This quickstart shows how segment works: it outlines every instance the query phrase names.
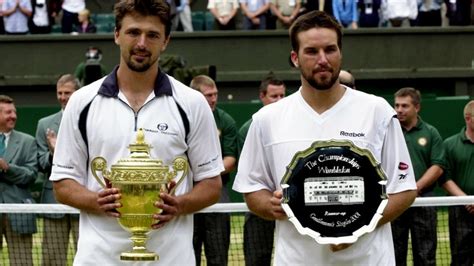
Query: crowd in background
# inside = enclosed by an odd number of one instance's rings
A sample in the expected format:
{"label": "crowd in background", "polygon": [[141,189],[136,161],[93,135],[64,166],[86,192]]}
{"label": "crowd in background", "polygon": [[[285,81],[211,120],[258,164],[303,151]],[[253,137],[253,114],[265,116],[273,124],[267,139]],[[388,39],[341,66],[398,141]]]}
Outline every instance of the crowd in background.
{"label": "crowd in background", "polygon": [[[313,10],[321,10],[331,15],[345,28],[387,27],[436,26],[450,25],[455,26],[465,26],[473,24],[472,13],[472,0],[228,0],[208,0],[207,9],[214,19],[212,30],[251,30],[288,29],[291,24],[298,16]],[[86,7],[86,0],[0,0],[0,34],[9,34],[14,35],[51,33],[55,25],[63,33],[77,34],[82,33],[94,33],[98,31],[90,12]],[[193,3],[189,0],[167,0],[171,7],[171,13],[174,18],[172,30],[193,32],[193,12],[191,8]]]}

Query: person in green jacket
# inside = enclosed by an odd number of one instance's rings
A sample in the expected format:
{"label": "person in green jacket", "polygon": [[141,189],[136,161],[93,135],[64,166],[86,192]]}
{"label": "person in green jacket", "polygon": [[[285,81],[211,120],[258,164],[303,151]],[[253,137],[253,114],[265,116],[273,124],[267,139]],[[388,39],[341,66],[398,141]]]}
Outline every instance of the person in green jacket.
{"label": "person in green jacket", "polygon": [[[218,89],[213,79],[205,75],[198,75],[191,80],[190,87],[202,93],[206,99],[209,105],[212,110],[217,127],[221,146],[222,158],[225,170],[221,173],[222,181],[222,188],[219,203],[223,203],[230,202],[229,194],[226,186],[229,181],[231,172],[235,169],[237,160],[237,128],[235,120],[227,113],[223,110],[217,107]],[[230,213],[201,213],[194,215],[194,231],[193,242],[197,265],[201,264],[201,248],[204,243],[207,265],[227,265],[228,257],[228,251],[230,243]]]}
{"label": "person in green jacket", "polygon": [[[266,220],[250,212],[245,215],[244,232],[244,247],[245,265],[271,265],[271,260],[272,256],[275,221]],[[275,76],[270,72],[261,82],[259,92],[259,96],[260,100],[264,106],[278,101],[285,97],[286,89],[284,82]],[[253,119],[249,119],[239,130],[239,154],[242,149],[248,130]]]}
{"label": "person in green jacket", "polygon": [[[442,139],[437,129],[431,125],[422,120],[419,114],[421,107],[421,96],[419,91],[413,88],[408,87],[398,90],[395,94],[395,109],[402,128],[405,139],[414,168],[416,182],[417,186],[418,196],[425,197],[434,196],[434,188],[438,179],[444,173],[444,150],[442,144]],[[406,265],[408,240],[408,235],[411,234],[414,265],[436,265],[437,225],[437,212],[436,207],[418,207],[408,209],[399,217],[392,222],[392,231],[395,249],[396,265]]]}
{"label": "person in green jacket", "polygon": [[[446,179],[444,180],[443,187],[450,195],[459,196],[474,195],[474,100],[472,100],[465,105],[464,114],[465,125],[460,132],[446,139],[443,144],[446,152],[447,170],[445,175]],[[449,229],[451,256],[452,260],[451,265],[474,265],[474,204],[469,204],[464,206],[455,206],[449,207]]]}

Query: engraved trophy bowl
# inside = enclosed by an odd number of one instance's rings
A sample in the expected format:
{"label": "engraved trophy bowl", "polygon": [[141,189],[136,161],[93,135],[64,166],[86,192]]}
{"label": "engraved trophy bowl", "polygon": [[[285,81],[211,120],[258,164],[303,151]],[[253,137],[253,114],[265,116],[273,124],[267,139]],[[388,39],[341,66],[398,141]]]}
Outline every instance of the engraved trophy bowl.
{"label": "engraved trophy bowl", "polygon": [[[112,165],[110,172],[107,168],[107,161],[102,157],[95,157],[91,162],[91,166],[92,174],[103,188],[110,187],[118,188],[122,196],[119,202],[123,205],[119,210],[122,216],[118,219],[120,225],[132,234],[130,238],[133,244],[131,251],[121,253],[120,259],[128,261],[151,261],[158,260],[159,256],[154,252],[148,251],[146,247],[147,233],[152,230],[151,225],[159,221],[153,220],[153,214],[163,211],[154,206],[155,202],[160,200],[159,193],[166,192],[173,194],[175,189],[184,179],[187,174],[188,165],[187,160],[183,157],[176,157],[172,163],[172,167],[164,164],[161,160],[150,158],[149,152],[152,147],[145,142],[143,129],[139,129],[136,138],[136,142],[129,145],[130,157],[121,159],[117,163]],[[168,191],[169,183],[178,176],[181,171],[181,176],[172,190]],[[103,179],[96,173],[101,171]]]}

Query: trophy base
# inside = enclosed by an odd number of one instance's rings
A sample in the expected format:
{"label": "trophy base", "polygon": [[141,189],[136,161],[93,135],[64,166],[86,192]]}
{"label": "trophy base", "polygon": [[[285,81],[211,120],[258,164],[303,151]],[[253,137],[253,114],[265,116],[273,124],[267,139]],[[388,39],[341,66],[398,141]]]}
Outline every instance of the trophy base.
{"label": "trophy base", "polygon": [[159,260],[159,256],[156,253],[152,252],[139,252],[141,253],[135,252],[122,252],[120,258],[121,260],[130,261],[154,261]]}

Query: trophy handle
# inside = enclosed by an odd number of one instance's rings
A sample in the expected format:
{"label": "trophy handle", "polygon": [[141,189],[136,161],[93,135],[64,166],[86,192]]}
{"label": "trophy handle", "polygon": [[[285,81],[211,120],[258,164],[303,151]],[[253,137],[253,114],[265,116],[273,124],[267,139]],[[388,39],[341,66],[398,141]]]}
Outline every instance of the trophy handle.
{"label": "trophy handle", "polygon": [[182,171],[182,175],[181,176],[178,180],[175,186],[171,189],[169,193],[170,195],[174,195],[176,189],[182,182],[187,175],[188,173],[188,163],[186,159],[186,158],[180,156],[180,157],[175,158],[175,159],[173,162],[173,170],[177,172],[180,171]]}
{"label": "trophy handle", "polygon": [[[107,168],[107,161],[102,157],[95,157],[91,162],[91,171],[93,175],[101,187],[106,188],[107,186],[106,187],[108,173]],[[104,177],[105,182],[97,175],[96,171],[100,171]]]}

